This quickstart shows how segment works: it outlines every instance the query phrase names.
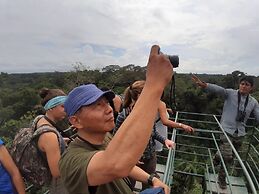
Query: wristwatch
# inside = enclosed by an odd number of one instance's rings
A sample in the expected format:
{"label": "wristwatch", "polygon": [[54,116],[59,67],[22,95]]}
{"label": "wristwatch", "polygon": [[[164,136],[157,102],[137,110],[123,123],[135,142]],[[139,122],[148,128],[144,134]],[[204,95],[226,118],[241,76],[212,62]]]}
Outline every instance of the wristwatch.
{"label": "wristwatch", "polygon": [[153,173],[151,175],[150,173],[150,177],[149,175],[147,182],[148,182],[148,185],[153,186],[153,179],[155,176],[155,174]]}

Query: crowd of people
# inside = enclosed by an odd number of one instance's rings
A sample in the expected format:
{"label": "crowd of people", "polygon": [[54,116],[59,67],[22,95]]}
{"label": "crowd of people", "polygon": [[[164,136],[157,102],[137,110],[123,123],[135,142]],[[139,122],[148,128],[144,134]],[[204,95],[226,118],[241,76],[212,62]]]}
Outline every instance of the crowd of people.
{"label": "crowd of people", "polygon": [[[49,186],[51,194],[64,194],[68,193],[75,194],[132,194],[136,181],[141,181],[143,190],[151,187],[161,187],[165,194],[169,194],[169,187],[161,181],[156,171],[157,156],[155,151],[161,151],[161,144],[170,149],[174,149],[175,143],[167,138],[166,128],[161,130],[159,126],[175,128],[180,128],[187,132],[195,132],[191,126],[170,120],[167,111],[166,105],[162,100],[164,89],[171,79],[173,68],[167,56],[159,52],[159,46],[155,45],[151,49],[147,65],[146,80],[137,80],[125,89],[123,101],[110,90],[100,89],[94,84],[81,85],[75,88],[66,95],[61,89],[49,89],[45,88],[40,91],[45,114],[37,117],[36,129],[46,126],[52,129],[44,132],[37,138],[36,143],[39,151],[46,161],[52,178]],[[249,94],[252,90],[253,81],[249,76],[240,80],[239,90],[225,89],[216,85],[203,82],[198,77],[192,76],[193,81],[199,86],[210,92],[214,92],[224,97],[225,101],[221,121],[222,126],[234,145],[239,148],[245,135],[245,124],[252,110],[258,122],[259,120],[259,109],[258,102]],[[0,138],[0,193],[10,194],[14,193],[25,194],[25,188],[22,176]],[[69,139],[62,137],[56,123],[66,117],[77,132],[76,138],[68,145]],[[233,160],[231,147],[222,135],[222,141],[221,148],[224,154],[224,160],[229,161]],[[219,181],[222,188],[226,187],[224,170],[219,172]],[[217,152],[214,158],[215,163],[220,163]]]}

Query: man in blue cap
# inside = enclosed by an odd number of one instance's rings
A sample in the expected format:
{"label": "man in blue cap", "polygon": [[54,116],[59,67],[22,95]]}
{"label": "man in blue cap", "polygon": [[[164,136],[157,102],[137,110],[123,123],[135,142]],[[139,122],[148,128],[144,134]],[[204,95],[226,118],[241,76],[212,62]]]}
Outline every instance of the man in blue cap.
{"label": "man in blue cap", "polygon": [[75,88],[70,92],[64,105],[70,122],[78,131],[78,137],[70,145],[67,151],[62,157],[59,164],[61,176],[70,194],[132,194],[133,193],[124,177],[130,177],[138,181],[144,182],[156,187],[163,187],[165,194],[169,194],[169,188],[157,178],[148,174],[139,168],[135,166],[142,154],[147,144],[151,134],[161,95],[165,87],[170,80],[173,72],[173,68],[169,60],[166,56],[159,52],[159,46],[154,45],[151,50],[147,67],[145,86],[133,110],[112,139],[108,132],[114,128],[114,119],[112,109],[108,101],[114,98],[114,93],[110,91],[102,91],[92,84],[85,85]]}

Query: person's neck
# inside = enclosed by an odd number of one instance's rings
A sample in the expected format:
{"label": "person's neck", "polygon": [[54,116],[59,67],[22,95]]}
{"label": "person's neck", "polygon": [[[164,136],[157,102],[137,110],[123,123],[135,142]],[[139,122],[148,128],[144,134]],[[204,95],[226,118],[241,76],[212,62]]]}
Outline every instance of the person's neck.
{"label": "person's neck", "polygon": [[240,89],[239,91],[240,95],[244,96],[248,96],[250,94],[248,93],[240,92]]}
{"label": "person's neck", "polygon": [[51,120],[52,122],[56,123],[57,122],[55,118],[55,117],[50,114],[46,113],[45,116]]}
{"label": "person's neck", "polygon": [[103,144],[106,134],[107,133],[95,133],[82,131],[78,130],[78,134],[77,132],[78,136],[79,136],[90,143],[95,145],[99,145]]}

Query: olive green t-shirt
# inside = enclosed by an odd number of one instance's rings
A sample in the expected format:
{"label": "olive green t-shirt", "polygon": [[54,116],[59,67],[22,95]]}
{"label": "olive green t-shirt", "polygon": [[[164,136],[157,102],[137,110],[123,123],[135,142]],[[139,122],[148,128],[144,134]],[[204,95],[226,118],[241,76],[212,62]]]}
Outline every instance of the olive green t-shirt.
{"label": "olive green t-shirt", "polygon": [[[88,185],[88,180],[86,176],[86,170],[89,163],[94,154],[98,152],[98,150],[104,150],[110,141],[111,136],[107,134],[103,145],[94,145],[88,142],[84,142],[77,139],[70,143],[69,147],[62,156],[59,162],[59,166],[62,179],[66,187],[70,194],[89,194]],[[129,187],[123,179],[117,179],[111,182],[97,186],[96,190],[96,194],[134,194]],[[103,161],[103,165],[105,165],[105,161]]]}

